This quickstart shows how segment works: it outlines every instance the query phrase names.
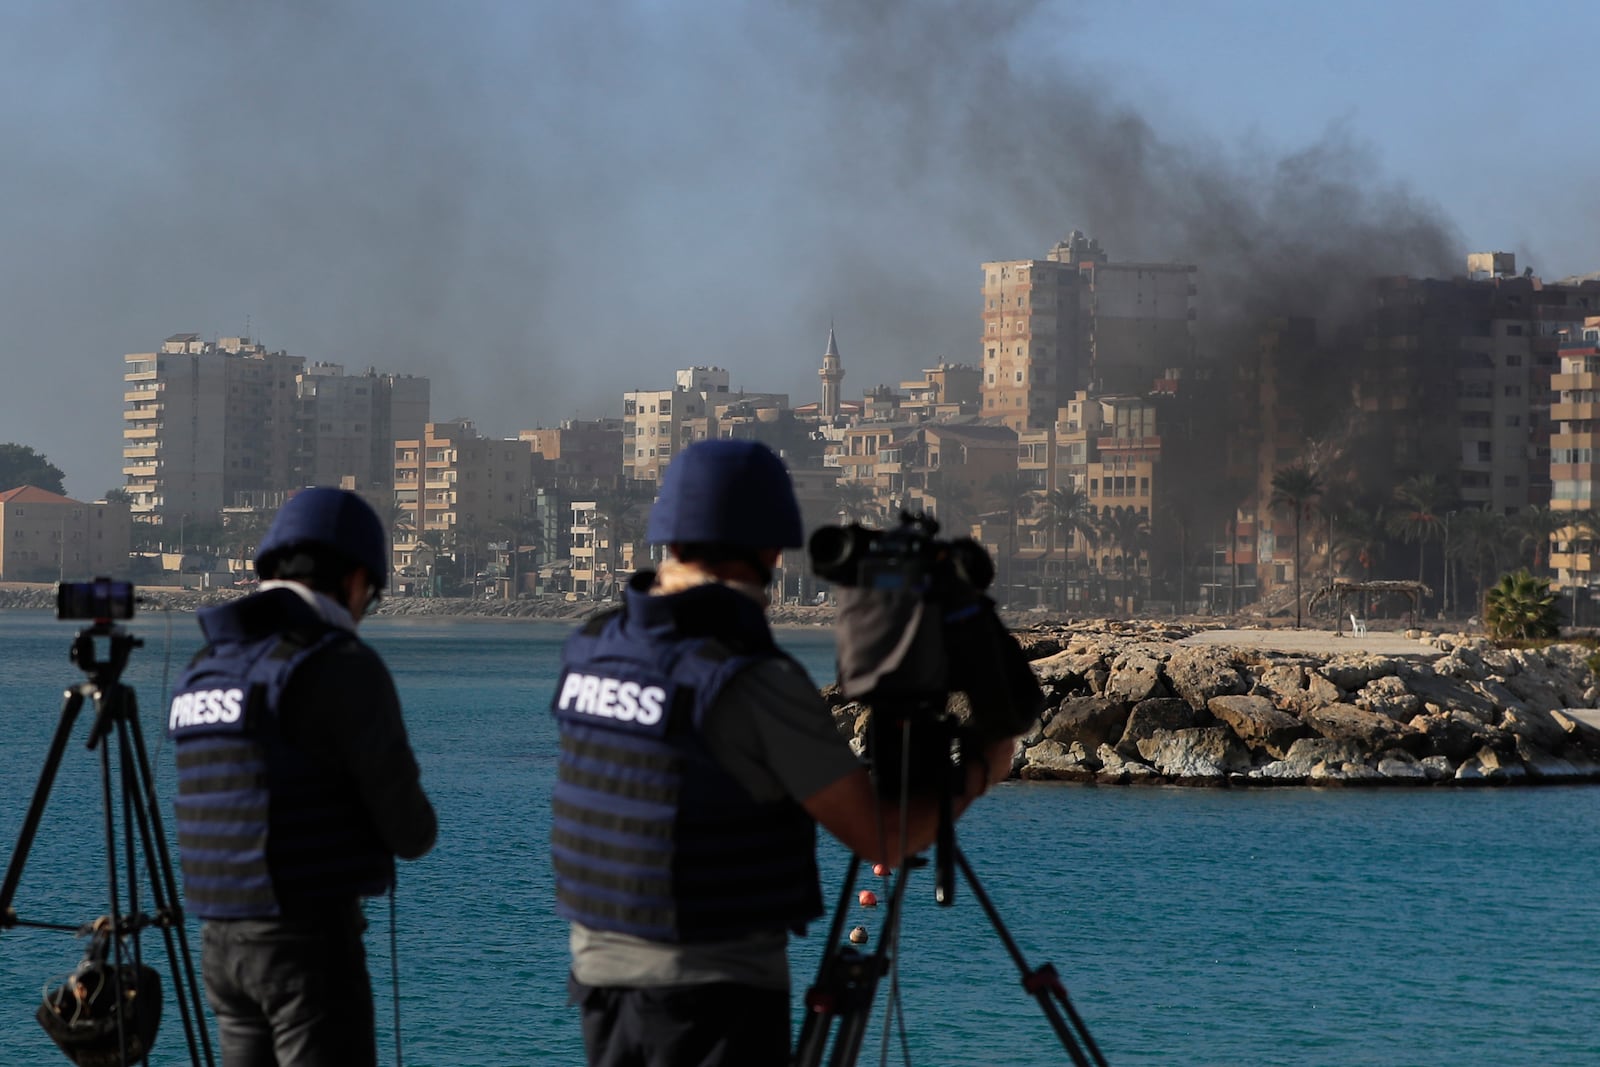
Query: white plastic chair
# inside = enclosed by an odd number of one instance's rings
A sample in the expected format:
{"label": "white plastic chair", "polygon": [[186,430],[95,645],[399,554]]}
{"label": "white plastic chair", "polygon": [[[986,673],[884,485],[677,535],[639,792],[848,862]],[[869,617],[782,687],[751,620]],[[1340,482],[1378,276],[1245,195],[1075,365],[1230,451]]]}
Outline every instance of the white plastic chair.
{"label": "white plastic chair", "polygon": [[1352,636],[1365,636],[1367,633],[1367,626],[1365,622],[1359,619],[1352,613],[1350,616],[1353,631]]}

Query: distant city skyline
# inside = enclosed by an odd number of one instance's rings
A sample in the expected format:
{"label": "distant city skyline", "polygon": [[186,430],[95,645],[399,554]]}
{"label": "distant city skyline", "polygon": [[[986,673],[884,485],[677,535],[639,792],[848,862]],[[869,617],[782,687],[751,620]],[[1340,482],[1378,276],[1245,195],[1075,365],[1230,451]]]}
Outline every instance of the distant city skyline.
{"label": "distant city skyline", "polygon": [[1592,5],[1560,2],[1531,15],[1490,3],[1353,4],[1302,9],[1242,0],[1186,7],[1145,0],[1085,9],[1043,4],[809,3],[737,11],[621,0],[582,7],[349,3],[311,17],[281,9],[30,4],[0,13],[0,131],[14,147],[0,163],[13,206],[0,223],[0,282],[9,386],[0,397],[0,437],[34,447],[66,472],[68,494],[89,500],[120,484],[121,358],[179,331],[242,335],[307,358],[433,378],[435,418],[471,417],[487,435],[619,412],[624,391],[661,388],[681,366],[722,365],[739,385],[814,401],[829,322],[836,322],[849,400],[943,360],[978,362],[983,261],[1039,256],[1074,228],[1102,240],[1113,259],[1196,262],[1202,315],[1215,306],[1218,279],[1259,277],[1238,260],[1247,249],[1343,266],[1363,249],[1340,235],[1396,234],[1372,259],[1461,273],[1466,251],[1509,251],[1547,281],[1600,268],[1600,217],[1589,193],[1600,149],[1565,116],[1590,95],[1583,63],[1561,59],[1561,45],[1600,27]]}

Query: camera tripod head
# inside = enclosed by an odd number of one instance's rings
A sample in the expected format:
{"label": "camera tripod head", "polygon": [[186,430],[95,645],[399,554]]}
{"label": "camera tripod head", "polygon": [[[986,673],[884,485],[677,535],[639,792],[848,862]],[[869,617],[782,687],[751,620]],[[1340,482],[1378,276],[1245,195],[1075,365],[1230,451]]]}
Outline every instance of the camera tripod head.
{"label": "camera tripod head", "polygon": [[[108,620],[97,620],[90,626],[78,631],[69,652],[69,657],[98,687],[107,688],[119,680],[133,649],[142,647],[144,642],[123,627]],[[102,638],[106,639],[108,651],[104,659],[99,656],[96,641]]]}

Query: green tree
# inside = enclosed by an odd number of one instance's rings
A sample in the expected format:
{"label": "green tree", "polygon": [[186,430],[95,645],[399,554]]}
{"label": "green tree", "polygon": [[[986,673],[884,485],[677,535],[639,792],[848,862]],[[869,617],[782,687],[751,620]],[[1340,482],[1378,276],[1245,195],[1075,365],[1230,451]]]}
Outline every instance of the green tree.
{"label": "green tree", "polygon": [[1149,538],[1149,522],[1144,513],[1129,506],[1106,507],[1099,518],[1098,526],[1100,542],[1117,548],[1117,573],[1121,577],[1123,586],[1121,599],[1124,609],[1131,613],[1132,607],[1129,585],[1129,558],[1133,557],[1135,570],[1139,553],[1147,546]]}
{"label": "green tree", "polygon": [[1053,489],[1047,497],[1044,505],[1049,526],[1051,555],[1060,548],[1063,580],[1060,586],[1060,600],[1058,607],[1065,609],[1067,561],[1068,550],[1074,538],[1081,538],[1091,552],[1097,543],[1098,531],[1086,492],[1074,486]]}
{"label": "green tree", "polygon": [[13,443],[0,444],[0,491],[29,485],[58,494],[64,494],[64,473],[43,455],[36,452],[33,448]]}
{"label": "green tree", "polygon": [[985,487],[985,500],[993,510],[1004,513],[1006,520],[1004,543],[999,570],[1002,592],[998,599],[1003,603],[1008,602],[1012,593],[1018,521],[1032,512],[1033,500],[1030,494],[1035,485],[1031,476],[1019,471],[1005,471],[991,476]]}
{"label": "green tree", "polygon": [[[644,519],[654,496],[642,487],[623,486],[596,492],[595,527],[605,529],[610,551],[608,566],[610,580],[615,585],[621,565],[621,545],[624,538],[636,538],[642,536]],[[594,585],[594,597],[599,599],[600,587],[598,580]]]}
{"label": "green tree", "polygon": [[1551,537],[1568,526],[1572,520],[1571,513],[1556,512],[1547,507],[1530,505],[1513,516],[1510,524],[1520,549],[1531,555],[1533,571],[1537,571],[1547,566]]}
{"label": "green tree", "polygon": [[1273,477],[1270,506],[1275,509],[1284,508],[1290,509],[1294,518],[1294,557],[1295,623],[1297,630],[1302,625],[1301,552],[1302,522],[1311,504],[1323,491],[1323,484],[1318,474],[1304,463],[1277,470]]}
{"label": "green tree", "polygon": [[1419,549],[1418,583],[1424,581],[1426,543],[1441,538],[1443,530],[1443,517],[1454,497],[1453,490],[1431,473],[1411,476],[1394,489],[1394,496],[1399,506],[1389,517],[1389,530],[1407,543],[1416,543]]}
{"label": "green tree", "polygon": [[843,522],[850,523],[874,524],[879,517],[876,495],[872,487],[857,482],[840,482],[835,485],[834,502],[835,511]]}
{"label": "green tree", "polygon": [[1498,572],[1515,553],[1514,538],[1507,517],[1489,510],[1467,509],[1455,514],[1450,527],[1449,554],[1469,571],[1473,577],[1475,600],[1481,601],[1488,589],[1487,576]]}
{"label": "green tree", "polygon": [[946,471],[935,471],[930,474],[928,491],[935,503],[934,514],[945,536],[956,537],[967,535],[975,517],[974,501],[975,495],[969,483],[953,478]]}
{"label": "green tree", "polygon": [[1485,596],[1485,623],[1490,636],[1498,640],[1540,640],[1558,638],[1560,618],[1548,580],[1533,576],[1525,568],[1505,575]]}

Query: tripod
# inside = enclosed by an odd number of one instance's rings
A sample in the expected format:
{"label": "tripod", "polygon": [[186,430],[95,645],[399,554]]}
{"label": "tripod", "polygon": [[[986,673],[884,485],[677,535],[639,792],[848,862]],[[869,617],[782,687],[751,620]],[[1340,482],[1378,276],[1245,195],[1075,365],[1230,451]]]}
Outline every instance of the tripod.
{"label": "tripod", "polygon": [[[130,1003],[135,990],[122,987],[141,964],[141,933],[150,926],[161,930],[192,1065],[215,1063],[204,1021],[201,996],[187,940],[171,859],[162,827],[152,774],[138,719],[135,692],[119,680],[132,650],[144,643],[121,627],[104,620],[78,632],[69,656],[89,680],[67,690],[50,748],[0,891],[0,928],[20,926],[80,933],[86,927],[21,919],[11,906],[71,731],[86,701],[96,710],[86,747],[99,752],[109,910],[109,915],[89,925],[108,934],[116,1004]],[[150,911],[142,911],[138,870],[142,857],[150,893]],[[116,1013],[120,1064],[128,1064],[122,1011]],[[117,748],[117,777],[120,783],[120,805],[114,795],[111,748]],[[115,814],[122,815],[121,866]],[[106,658],[98,658],[96,639],[107,641]]]}
{"label": "tripod", "polygon": [[[854,1067],[864,1037],[879,979],[892,970],[899,945],[902,908],[911,871],[928,863],[922,856],[910,858],[896,873],[876,951],[866,953],[842,942],[842,932],[862,858],[852,855],[829,931],[827,948],[805,1000],[806,1012],[791,1067],[817,1067],[823,1063],[832,1030],[838,1025],[829,1067]],[[1022,976],[1023,987],[1037,1002],[1076,1067],[1106,1067],[1106,1063],[1052,964],[1031,968],[954,838],[951,789],[947,780],[938,794],[939,818],[936,841],[935,900],[944,907],[953,904],[953,870],[958,868]],[[898,717],[901,751],[900,782],[906,782],[911,717],[901,712]],[[950,726],[947,719],[934,718],[934,750],[949,748]]]}

